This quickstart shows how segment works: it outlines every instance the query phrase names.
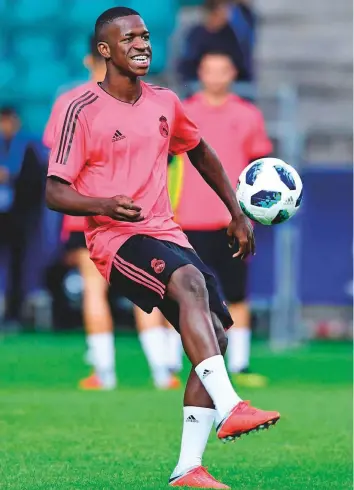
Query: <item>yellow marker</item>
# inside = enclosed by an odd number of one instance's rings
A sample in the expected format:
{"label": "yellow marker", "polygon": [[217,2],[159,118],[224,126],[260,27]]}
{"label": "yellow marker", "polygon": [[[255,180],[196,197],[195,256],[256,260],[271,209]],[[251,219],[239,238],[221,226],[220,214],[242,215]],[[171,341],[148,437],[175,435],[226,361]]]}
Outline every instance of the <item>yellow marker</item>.
{"label": "yellow marker", "polygon": [[178,155],[173,157],[168,167],[168,187],[169,193],[172,209],[175,214],[175,219],[177,212],[182,190],[183,181],[183,177],[184,163],[183,155]]}

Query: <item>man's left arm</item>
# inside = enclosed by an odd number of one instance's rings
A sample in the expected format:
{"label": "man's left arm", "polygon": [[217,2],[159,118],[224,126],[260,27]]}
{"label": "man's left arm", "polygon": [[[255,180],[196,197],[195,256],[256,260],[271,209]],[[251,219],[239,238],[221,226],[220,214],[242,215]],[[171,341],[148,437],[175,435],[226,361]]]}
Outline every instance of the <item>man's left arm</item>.
{"label": "man's left arm", "polygon": [[233,246],[236,237],[239,243],[239,250],[233,257],[241,256],[241,258],[245,258],[250,254],[255,254],[255,241],[252,227],[247,217],[243,214],[236,197],[235,190],[233,189],[229,179],[223,168],[222,164],[214,151],[202,138],[200,142],[194,149],[187,152],[189,158],[191,162],[206,182],[216,193],[224,203],[228,209],[232,219],[227,232],[230,239],[230,246]]}
{"label": "man's left arm", "polygon": [[252,227],[249,220],[242,212],[236,198],[235,192],[216,154],[200,136],[197,126],[190,120],[177,96],[174,96],[175,100],[175,118],[170,141],[169,150],[172,155],[187,153],[191,162],[208,184],[217,194],[224,203],[230,212],[232,218],[227,233],[229,237],[230,247],[233,247],[236,237],[239,243],[239,250],[233,257],[245,258],[250,254],[255,254],[255,241]]}

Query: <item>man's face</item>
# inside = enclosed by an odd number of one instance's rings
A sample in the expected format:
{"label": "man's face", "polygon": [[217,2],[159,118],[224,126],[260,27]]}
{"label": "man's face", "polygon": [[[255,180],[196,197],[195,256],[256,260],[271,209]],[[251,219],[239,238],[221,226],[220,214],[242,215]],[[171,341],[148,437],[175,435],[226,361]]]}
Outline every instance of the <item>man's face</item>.
{"label": "man's face", "polygon": [[114,66],[120,71],[125,74],[139,76],[143,76],[147,74],[150,66],[152,55],[149,32],[140,16],[136,15],[132,15],[116,19],[116,20],[105,27],[104,35],[107,42],[102,42],[98,45],[100,52],[105,58],[109,58]]}
{"label": "man's face", "polygon": [[208,92],[215,95],[227,92],[235,79],[237,72],[231,60],[228,56],[220,54],[211,54],[205,56],[202,60],[198,72],[200,81],[204,89]]}
{"label": "man's face", "polygon": [[4,115],[0,115],[0,132],[3,136],[6,139],[10,139],[18,132],[20,125],[19,120],[17,116],[13,114],[8,114]]}

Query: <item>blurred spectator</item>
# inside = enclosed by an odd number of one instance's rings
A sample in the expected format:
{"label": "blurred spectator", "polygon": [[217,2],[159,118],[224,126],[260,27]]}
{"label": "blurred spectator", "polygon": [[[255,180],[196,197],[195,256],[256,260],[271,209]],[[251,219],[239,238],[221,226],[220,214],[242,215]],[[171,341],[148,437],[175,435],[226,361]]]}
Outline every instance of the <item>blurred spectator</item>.
{"label": "blurred spectator", "polygon": [[14,109],[9,107],[5,107],[0,110],[0,226],[2,231],[0,235],[0,246],[2,255],[9,254],[8,267],[8,279],[6,283],[6,304],[5,319],[9,322],[19,322],[23,297],[23,269],[27,244],[31,232],[40,218],[40,212],[44,188],[44,150],[40,143],[22,129],[19,117]]}
{"label": "blurred spectator", "polygon": [[[251,386],[262,386],[266,381],[264,377],[249,372],[250,340],[250,315],[247,300],[247,263],[239,258],[233,259],[228,244],[226,233],[231,217],[226,207],[211,188],[207,185],[185,156],[182,191],[176,213],[176,219],[188,237],[190,242],[201,258],[215,272],[229,304],[229,310],[235,325],[229,330],[228,365],[230,372],[234,374],[238,383]],[[208,53],[202,58],[198,73],[202,87],[202,91],[184,102],[186,111],[199,128],[202,136],[217,152],[235,190],[238,178],[243,169],[253,160],[269,155],[272,150],[272,144],[267,135],[262,114],[254,105],[231,93],[232,82],[237,78],[238,72],[231,57],[222,53]]]}
{"label": "blurred spectator", "polygon": [[251,80],[254,76],[253,57],[253,53],[255,42],[256,17],[252,7],[252,0],[234,0],[230,13],[230,23],[235,32],[241,48],[245,70]]}
{"label": "blurred spectator", "polygon": [[219,51],[228,54],[232,59],[235,65],[238,66],[239,73],[238,80],[250,81],[250,75],[247,71],[243,60],[242,49],[234,30],[229,21],[229,10],[230,2],[226,0],[205,0],[204,8],[205,12],[205,16],[204,23],[193,27],[187,35],[183,54],[178,64],[178,68],[181,76],[184,81],[193,81],[197,79],[197,68],[203,55],[211,51]]}

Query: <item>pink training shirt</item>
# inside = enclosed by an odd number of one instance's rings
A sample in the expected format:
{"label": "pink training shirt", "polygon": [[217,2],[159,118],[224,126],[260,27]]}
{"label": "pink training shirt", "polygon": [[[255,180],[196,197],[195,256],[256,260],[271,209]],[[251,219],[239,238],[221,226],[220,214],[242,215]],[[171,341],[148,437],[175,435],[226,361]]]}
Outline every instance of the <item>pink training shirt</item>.
{"label": "pink training shirt", "polygon": [[94,216],[87,219],[88,227],[85,233],[91,258],[104,277],[109,280],[113,258],[120,247],[131,237],[137,234],[144,234],[191,248],[190,244],[178,224],[174,222],[167,187],[167,153],[178,154],[186,152],[196,147],[200,141],[199,131],[185,114],[181,103],[178,98],[172,91],[141,82],[142,94],[133,105],[118,100],[107,93],[98,85],[92,82],[81,94],[70,102],[60,116],[50,158],[48,176],[57,176],[73,184],[77,191],[86,196],[107,198],[122,194],[130,197],[141,207],[145,220],[138,223],[119,222],[105,216]]}
{"label": "pink training shirt", "polygon": [[[87,88],[91,86],[91,82],[86,82],[88,83],[81,84],[61,94],[56,100],[52,108],[50,116],[45,128],[43,136],[43,143],[46,147],[51,149],[55,140],[55,134],[58,128],[58,121],[62,112],[69,102],[80,95],[87,90]],[[87,226],[85,217],[77,216],[71,216],[65,215],[63,221],[63,236],[66,237],[73,231],[83,232]]]}
{"label": "pink training shirt", "polygon": [[[211,106],[205,100],[202,94],[198,93],[184,102],[185,109],[189,117],[198,125],[201,135],[213,148],[217,153],[230,180],[235,190],[240,173],[251,161],[272,152],[272,144],[266,133],[263,117],[260,111],[252,104],[243,100],[235,95],[230,95],[225,103],[220,106]],[[190,163],[185,154],[182,189],[178,207],[176,211],[176,219],[184,230],[214,230],[227,227],[231,218],[229,212],[223,203],[213,190],[205,183],[199,173]]]}

